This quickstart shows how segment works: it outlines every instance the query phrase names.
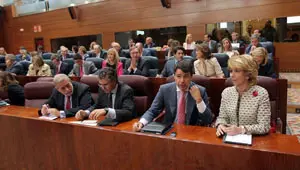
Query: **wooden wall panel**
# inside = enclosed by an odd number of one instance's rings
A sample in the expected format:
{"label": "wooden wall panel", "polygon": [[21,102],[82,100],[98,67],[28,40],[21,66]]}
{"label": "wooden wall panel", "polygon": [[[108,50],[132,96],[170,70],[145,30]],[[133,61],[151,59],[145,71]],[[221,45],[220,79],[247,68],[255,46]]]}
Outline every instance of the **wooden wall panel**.
{"label": "wooden wall panel", "polygon": [[[43,37],[45,42],[45,49],[49,51],[51,49],[50,40],[54,38],[86,35],[95,34],[102,34],[104,38],[103,43],[104,47],[108,47],[110,42],[114,40],[114,32],[128,31],[132,30],[180,26],[187,26],[188,32],[194,34],[195,39],[202,39],[205,29],[205,24],[226,21],[234,21],[250,19],[300,15],[299,7],[300,3],[298,0],[209,0],[173,0],[171,9],[162,8],[159,0],[152,1],[146,0],[110,0],[103,2],[90,4],[77,7],[79,13],[79,17],[78,21],[70,19],[67,9],[62,9],[39,14],[32,15],[14,18],[11,15],[12,11],[11,7],[6,7],[6,18],[4,22],[5,41],[6,47],[9,52],[16,52],[20,45],[24,45],[29,51],[34,49],[34,37]],[[42,33],[33,33],[33,26],[38,24],[42,26]],[[20,28],[24,28],[25,32],[19,32]]]}
{"label": "wooden wall panel", "polygon": [[300,42],[298,43],[275,43],[276,55],[277,58],[279,58],[279,65],[280,71],[285,72],[300,72]]}

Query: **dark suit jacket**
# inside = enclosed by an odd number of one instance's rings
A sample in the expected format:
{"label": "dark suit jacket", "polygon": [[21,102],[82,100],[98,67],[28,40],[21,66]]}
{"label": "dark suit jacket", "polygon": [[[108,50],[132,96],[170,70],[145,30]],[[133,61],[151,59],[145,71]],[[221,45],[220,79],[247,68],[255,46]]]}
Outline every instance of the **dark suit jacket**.
{"label": "dark suit jacket", "polygon": [[149,72],[150,66],[149,61],[148,61],[144,59],[140,58],[138,63],[136,72],[134,74],[132,70],[132,72],[128,72],[128,68],[129,68],[131,63],[131,59],[128,59],[125,64],[124,75],[139,75],[146,76],[146,78],[149,74]]}
{"label": "dark suit jacket", "polygon": [[24,90],[23,87],[17,84],[11,84],[10,86],[9,84],[7,89],[9,102],[12,106],[13,105],[24,106],[25,104]]}
{"label": "dark suit jacket", "polygon": [[12,73],[15,73],[17,75],[24,75],[24,70],[22,65],[18,62],[14,62],[12,66],[8,68],[8,66],[5,71]]}
{"label": "dark suit jacket", "polygon": [[56,65],[55,67],[53,75],[60,74],[64,74],[68,75],[69,74],[68,65],[67,63],[63,62],[62,62],[60,66],[59,73],[56,73]]}
{"label": "dark suit jacket", "polygon": [[209,47],[212,53],[217,53],[218,51],[218,43],[216,41],[212,40],[211,39],[210,43],[207,44]]}
{"label": "dark suit jacket", "polygon": [[175,62],[177,60],[173,59],[169,59],[166,63],[161,73],[162,76],[164,77],[168,77],[174,74]]}
{"label": "dark suit jacket", "polygon": [[[98,70],[94,63],[90,61],[84,61],[83,66],[84,71],[84,75],[94,74]],[[74,74],[77,76],[80,76],[80,69],[79,65],[75,63],[73,67],[73,68],[69,74],[71,75]]]}
{"label": "dark suit jacket", "polygon": [[[245,52],[246,54],[250,54],[251,48],[252,48],[252,44],[251,44],[246,48]],[[261,43],[258,43],[257,47],[263,47]]]}
{"label": "dark suit jacket", "polygon": [[50,108],[55,108],[61,111],[62,110],[64,110],[66,114],[66,117],[70,117],[75,115],[79,110],[84,110],[90,107],[93,103],[93,101],[91,95],[89,86],[87,85],[76,82],[72,82],[73,87],[72,102],[72,108],[68,110],[65,110],[64,107],[65,100],[65,96],[55,89],[53,89],[51,97],[44,103],[49,105]]}
{"label": "dark suit jacket", "polygon": [[[117,90],[114,104],[114,108],[116,113],[116,120],[119,122],[131,120],[132,118],[136,116],[133,89],[127,85],[122,83],[118,83],[118,87]],[[99,88],[99,94],[97,102],[87,110],[91,111],[90,112],[94,110],[95,109],[100,109],[107,108],[108,106],[108,94],[105,93],[102,89],[103,88]]]}
{"label": "dark suit jacket", "polygon": [[[107,52],[106,52],[102,50],[101,49],[100,58],[106,59],[107,57]],[[90,53],[89,57],[97,57],[96,53]]]}
{"label": "dark suit jacket", "polygon": [[[71,58],[73,57],[69,54],[66,54],[66,58]],[[62,55],[60,55],[60,58],[63,62],[64,59]]]}
{"label": "dark suit jacket", "polygon": [[[143,118],[150,122],[161,113],[162,110],[165,109],[165,113],[163,123],[173,123],[175,120],[177,113],[177,97],[176,84],[177,83],[173,82],[171,83],[165,84],[161,86],[150,108],[146,111],[142,117]],[[199,113],[198,109],[197,108],[195,100],[194,100],[189,92],[188,92],[187,96],[187,100],[186,111],[187,111],[186,120],[185,124],[190,125],[208,125],[211,123],[212,119],[212,115],[209,107],[208,98],[206,91],[204,87],[198,85],[203,100],[206,105],[206,109],[203,113]],[[190,87],[196,84],[192,82],[191,81]]]}
{"label": "dark suit jacket", "polygon": [[261,76],[265,76],[273,78],[276,78],[277,76],[274,70],[274,67],[273,60],[269,59],[268,60],[267,64],[263,65],[261,65],[259,66],[258,75]]}
{"label": "dark suit jacket", "polygon": [[151,51],[148,49],[147,48],[143,49],[142,57],[143,56],[152,56]]}
{"label": "dark suit jacket", "polygon": [[152,48],[156,46],[155,43],[151,43],[149,46],[146,44],[144,44],[144,48]]}

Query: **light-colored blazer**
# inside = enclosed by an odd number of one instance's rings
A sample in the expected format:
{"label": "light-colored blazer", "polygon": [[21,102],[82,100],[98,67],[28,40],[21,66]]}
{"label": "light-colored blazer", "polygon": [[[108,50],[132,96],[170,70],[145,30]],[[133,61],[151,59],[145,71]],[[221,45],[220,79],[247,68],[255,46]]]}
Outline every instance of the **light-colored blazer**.
{"label": "light-colored blazer", "polygon": [[[246,129],[248,134],[265,134],[269,132],[270,126],[270,120],[271,112],[269,96],[267,90],[257,85],[254,85],[246,92],[240,97],[239,112],[239,126],[243,125]],[[216,125],[220,124],[229,125],[238,125],[237,119],[237,113],[239,94],[235,86],[226,88],[222,93],[222,97],[219,115],[216,121]]]}
{"label": "light-colored blazer", "polygon": [[[92,61],[84,61],[83,66],[84,75],[94,74],[97,70],[98,70]],[[75,63],[72,70],[69,74],[70,75],[80,76],[80,67],[79,65]]]}
{"label": "light-colored blazer", "polygon": [[196,76],[197,75],[202,75],[208,77],[224,77],[224,74],[222,70],[220,65],[215,57],[212,57],[212,58],[204,60],[199,60],[199,59],[194,62],[194,67]]}
{"label": "light-colored blazer", "polygon": [[45,64],[39,69],[38,74],[36,71],[33,66],[33,64],[30,64],[29,67],[28,71],[27,76],[52,76],[51,70],[49,66],[50,65]]}
{"label": "light-colored blazer", "polygon": [[185,41],[183,44],[183,48],[186,50],[194,50],[195,48],[195,42],[192,42],[189,47],[188,49],[188,45]]}

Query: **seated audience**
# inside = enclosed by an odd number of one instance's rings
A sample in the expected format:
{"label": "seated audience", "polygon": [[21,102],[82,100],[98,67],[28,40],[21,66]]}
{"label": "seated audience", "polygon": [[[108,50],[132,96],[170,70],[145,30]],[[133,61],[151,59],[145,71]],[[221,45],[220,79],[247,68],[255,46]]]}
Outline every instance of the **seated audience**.
{"label": "seated audience", "polygon": [[69,54],[68,48],[67,48],[63,46],[61,48],[60,55],[61,53],[60,57],[62,61],[66,59],[67,58],[72,58]]}
{"label": "seated audience", "polygon": [[44,116],[45,115],[51,114],[62,118],[74,116],[80,110],[84,110],[89,108],[93,103],[93,101],[91,95],[89,86],[78,82],[72,81],[70,79],[67,75],[63,74],[57,74],[54,78],[54,82],[55,88],[52,93],[51,97],[48,100],[42,107],[41,112]]}
{"label": "seated audience", "polygon": [[19,85],[18,81],[15,78],[15,76],[8,72],[0,72],[0,90],[8,93],[8,100],[7,102],[12,105],[24,106],[25,102],[24,91],[23,87]]}
{"label": "seated audience", "polygon": [[236,43],[240,44],[240,48],[242,46],[244,46],[244,42],[240,39],[239,34],[236,32],[232,32],[231,36],[232,40],[232,43]]}
{"label": "seated audience", "polygon": [[104,52],[102,48],[99,44],[95,44],[97,45],[94,45],[94,53],[92,53],[92,57],[100,58],[105,59],[107,58],[107,53],[105,51]]}
{"label": "seated audience", "polygon": [[209,125],[212,120],[212,115],[209,106],[208,99],[206,91],[204,87],[198,85],[191,81],[193,74],[193,70],[191,62],[184,60],[179,62],[175,68],[175,74],[174,76],[175,82],[170,83],[161,85],[159,91],[156,96],[151,106],[144,114],[138,122],[133,125],[133,131],[140,131],[141,129],[155,118],[165,109],[165,113],[163,123],[175,123],[189,125]]}
{"label": "seated audience", "polygon": [[255,34],[254,33],[251,37],[251,44],[247,47],[245,52],[246,54],[250,54],[250,52],[254,50],[254,49],[258,47],[262,47],[262,44],[259,43],[259,36]]}
{"label": "seated audience", "polygon": [[94,41],[90,43],[89,51],[90,50],[92,52],[94,52],[94,46],[97,45],[97,42]]}
{"label": "seated audience", "polygon": [[192,39],[192,34],[187,34],[186,37],[185,42],[183,44],[183,48],[186,50],[194,50],[195,46],[195,43]]}
{"label": "seated audience", "polygon": [[205,34],[204,37],[204,43],[205,43],[207,44],[209,48],[212,53],[217,53],[218,49],[218,45],[216,41],[214,40],[212,40],[212,35],[208,34]]}
{"label": "seated audience", "polygon": [[128,59],[125,64],[124,74],[127,75],[140,75],[148,77],[149,73],[150,66],[148,61],[142,58],[139,50],[136,46],[130,49],[130,53],[131,59]]}
{"label": "seated audience", "polygon": [[170,46],[166,51],[166,59],[167,61],[170,57],[174,56],[173,49],[174,51],[175,47],[180,46],[180,42],[177,40],[172,40],[170,44]]}
{"label": "seated audience", "polygon": [[196,45],[196,56],[197,60],[194,63],[195,74],[197,75],[201,75],[212,78],[223,78],[224,76],[224,74],[222,70],[220,65],[217,60],[211,53],[209,48],[207,44],[203,44],[199,45]]}
{"label": "seated audience", "polygon": [[174,40],[170,38],[169,40],[168,38],[167,45],[163,45],[162,49],[160,50],[165,51],[170,48],[171,44],[171,42]]}
{"label": "seated audience", "polygon": [[174,59],[169,59],[166,63],[161,73],[161,76],[164,77],[168,77],[174,75],[174,70],[176,66],[178,63],[179,62],[183,60],[183,55],[184,57],[185,49],[181,46],[179,46],[174,49],[175,56],[174,54],[175,59],[174,57]]}
{"label": "seated audience", "polygon": [[20,58],[17,58],[17,61],[22,61],[26,60],[27,61],[31,61],[31,56],[30,56],[25,48],[26,47],[23,47],[21,46],[19,51],[21,55]]}
{"label": "seated audience", "polygon": [[55,65],[55,69],[54,70],[53,75],[60,74],[64,74],[68,75],[69,74],[68,65],[67,63],[61,61],[59,56],[57,54],[53,54],[51,57],[51,60],[54,65]]}
{"label": "seated audience", "polygon": [[125,49],[129,49],[134,46],[135,46],[135,43],[133,39],[131,38],[129,39],[128,40],[128,46],[125,47]]}
{"label": "seated audience", "polygon": [[139,42],[138,43],[137,42],[135,46],[139,49],[140,54],[143,56],[151,56],[151,51],[145,48],[144,50],[143,45],[143,44]]}
{"label": "seated audience", "polygon": [[74,54],[78,53],[78,49],[79,50],[77,45],[72,45],[72,51]]}
{"label": "seated audience", "polygon": [[6,52],[4,47],[0,47],[0,56],[6,56],[7,53]]}
{"label": "seated audience", "polygon": [[218,53],[224,53],[228,55],[229,57],[229,58],[233,56],[234,55],[239,55],[239,52],[237,50],[233,50],[232,47],[230,40],[228,38],[224,38],[222,41],[222,46],[219,48]]}
{"label": "seated audience", "polygon": [[84,61],[87,57],[88,59],[88,56],[86,48],[84,46],[80,46],[78,50],[78,52],[81,56]]}
{"label": "seated audience", "polygon": [[79,110],[75,116],[77,120],[82,120],[88,117],[95,120],[99,119],[102,116],[107,116],[105,117],[116,120],[119,122],[131,120],[135,115],[134,92],[129,86],[118,81],[118,77],[115,70],[111,68],[107,67],[100,70],[98,75],[99,83],[99,93],[97,101],[95,104],[86,110]]}
{"label": "seated audience", "polygon": [[24,71],[23,67],[20,63],[16,61],[16,56],[12,54],[7,54],[5,57],[6,69],[5,71],[12,73],[16,75],[24,75]]}
{"label": "seated audience", "polygon": [[116,49],[116,50],[118,53],[120,57],[126,57],[126,54],[123,53],[121,48],[120,44],[116,42],[112,42],[111,45],[112,48]]}
{"label": "seated audience", "polygon": [[239,56],[234,56],[230,58],[228,64],[231,72],[230,76],[234,86],[226,88],[222,93],[221,105],[219,115],[216,121],[217,130],[216,135],[218,136],[226,134],[230,135],[245,134],[265,134],[269,132],[270,126],[270,117],[271,113],[270,108],[270,102],[267,90],[257,85],[256,86],[258,73],[257,69],[258,67],[256,63],[251,56],[247,55],[243,55]]}
{"label": "seated audience", "polygon": [[97,68],[92,61],[85,61],[83,60],[81,55],[77,53],[76,55],[75,53],[74,59],[73,57],[75,63],[73,67],[73,68],[69,74],[71,76],[75,76],[82,77],[84,75],[88,75],[93,74],[98,70]]}
{"label": "seated audience", "polygon": [[146,40],[144,47],[145,48],[152,48],[156,46],[154,42],[153,44],[153,40],[152,37],[147,37]]}
{"label": "seated audience", "polygon": [[29,67],[28,71],[27,76],[52,76],[51,70],[49,66],[49,65],[46,64],[40,56],[36,55],[37,56],[32,57],[32,64],[29,65]]}
{"label": "seated audience", "polygon": [[254,30],[253,34],[258,36],[259,42],[266,42],[266,40],[263,36],[262,38],[261,31],[262,30],[257,29],[255,30]]}
{"label": "seated audience", "polygon": [[120,60],[119,56],[117,52],[114,48],[110,48],[112,49],[109,49],[107,53],[108,55],[107,54],[107,59],[102,62],[102,68],[109,67],[110,67],[116,70],[117,74],[117,76],[119,76],[123,74],[123,64]]}
{"label": "seated audience", "polygon": [[259,47],[255,49],[250,53],[259,66],[258,75],[261,76],[265,76],[269,77],[276,78],[276,73],[275,75],[274,69],[273,60],[272,60],[268,58],[268,54],[266,49],[262,47]]}

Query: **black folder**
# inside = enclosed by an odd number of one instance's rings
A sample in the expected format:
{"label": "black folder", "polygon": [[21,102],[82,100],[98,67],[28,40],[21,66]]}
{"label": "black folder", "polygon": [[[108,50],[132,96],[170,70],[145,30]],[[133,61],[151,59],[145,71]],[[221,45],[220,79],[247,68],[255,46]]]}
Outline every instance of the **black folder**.
{"label": "black folder", "polygon": [[150,122],[150,123],[146,125],[146,126],[141,129],[141,132],[150,133],[159,134],[163,135],[169,131],[172,127],[172,123],[166,124],[161,123],[157,122]]}

